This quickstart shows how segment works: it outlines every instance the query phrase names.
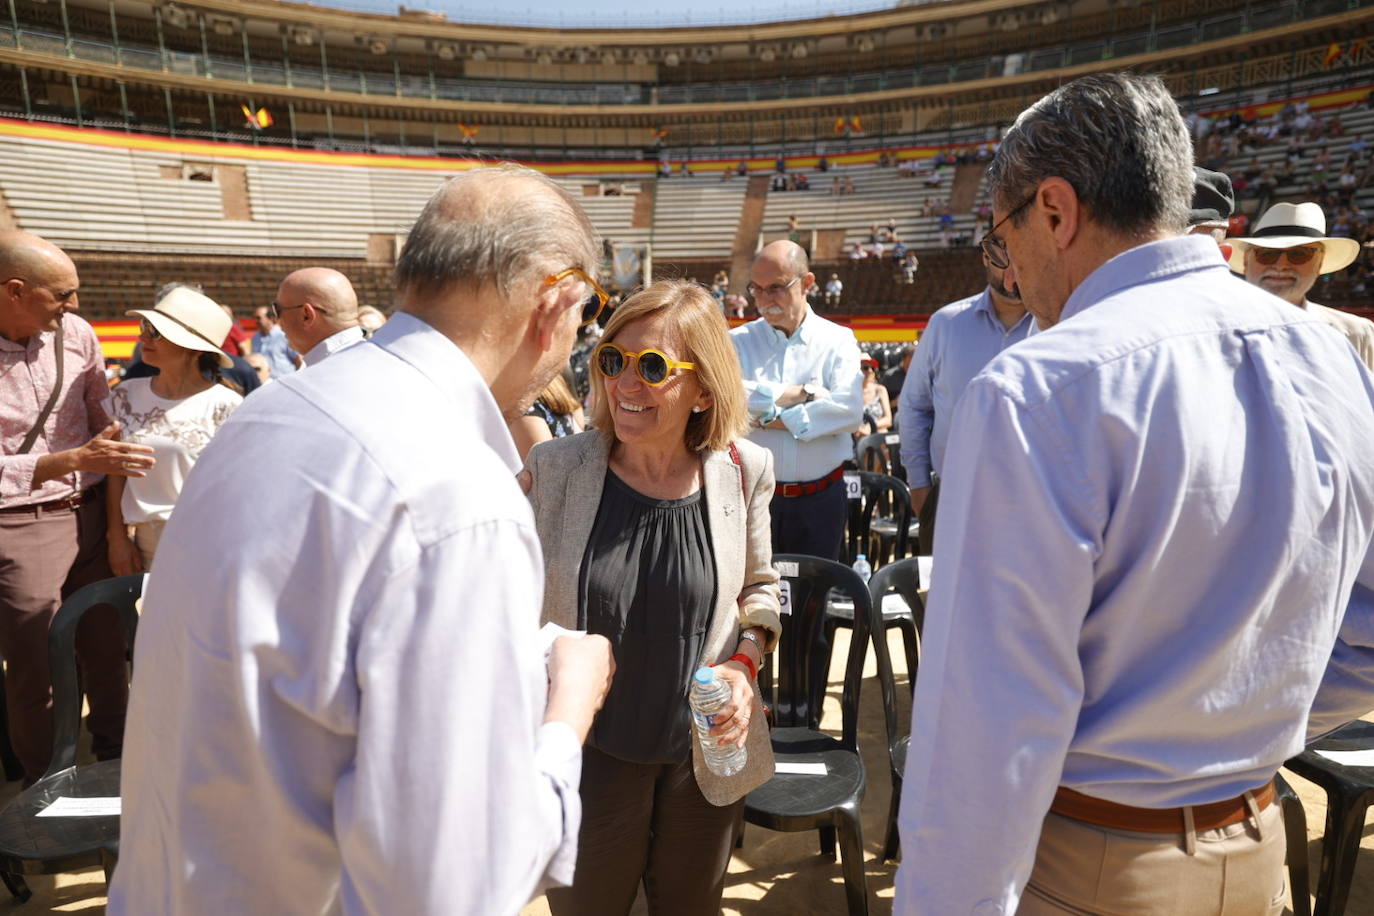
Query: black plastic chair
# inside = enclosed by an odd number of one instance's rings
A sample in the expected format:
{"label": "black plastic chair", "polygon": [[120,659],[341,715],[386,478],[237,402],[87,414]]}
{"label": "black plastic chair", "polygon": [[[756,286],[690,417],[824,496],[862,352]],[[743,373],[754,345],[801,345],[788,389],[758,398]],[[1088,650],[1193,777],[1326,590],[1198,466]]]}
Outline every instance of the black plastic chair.
{"label": "black plastic chair", "polygon": [[860,553],[864,553],[875,570],[890,558],[897,559],[907,555],[911,536],[914,532],[909,490],[902,481],[889,475],[865,471],[857,471],[860,478],[860,500],[850,500],[845,539],[845,558],[851,564]]}
{"label": "black plastic chair", "polygon": [[893,432],[881,432],[862,437],[855,443],[855,458],[857,469],[906,478],[900,460],[900,434]]}
{"label": "black plastic chair", "polygon": [[917,518],[917,543],[916,554],[923,556],[933,556],[940,483],[937,479],[934,483],[927,497]]}
{"label": "black plastic chair", "polygon": [[1346,751],[1374,749],[1374,723],[1355,721],[1313,743],[1303,753],[1285,763],[1289,770],[1317,784],[1325,790],[1328,802],[1315,907],[1315,916],[1337,916],[1345,912],[1368,807],[1374,802],[1374,767],[1346,766],[1318,755],[1315,750]]}
{"label": "black plastic chair", "polygon": [[[924,623],[924,606],[919,594],[920,584],[917,558],[911,557],[886,565],[876,572],[870,580],[869,587],[872,603],[881,615],[884,628],[899,627],[902,631],[909,681],[909,688],[913,697],[920,657],[920,631]],[[885,705],[892,711],[887,718],[887,735],[892,788],[882,860],[891,861],[898,857],[900,849],[898,822],[903,774],[910,741],[910,734],[899,734],[895,713],[895,680],[885,637],[873,640]],[[906,604],[906,610],[889,614],[882,610],[884,597],[891,592],[898,594]]]}
{"label": "black plastic chair", "polygon": [[1306,817],[1301,801],[1293,789],[1280,775],[1276,775],[1275,782],[1278,802],[1281,806],[1284,820],[1286,843],[1286,863],[1289,873],[1289,882],[1293,916],[1312,916],[1310,892],[1310,876],[1308,858]]}
{"label": "black plastic chair", "polygon": [[127,636],[127,646],[132,646],[137,626],[136,599],[141,595],[145,576],[141,574],[109,579],[86,586],[69,597],[54,616],[49,633],[49,661],[53,692],[54,737],[51,762],[45,775],[0,810],[0,878],[15,897],[22,902],[32,895],[22,876],[26,874],[52,874],[100,865],[105,868],[107,881],[118,855],[119,816],[41,818],[36,816],[59,797],[114,797],[120,795],[120,761],[116,759],[79,767],[75,765],[82,700],[78,680],[75,652],[76,629],[82,617],[92,606],[113,605],[119,614]]}
{"label": "black plastic chair", "polygon": [[[777,648],[760,674],[760,691],[773,712],[772,747],[779,763],[825,763],[825,776],[778,773],[746,797],[745,821],[768,829],[791,832],[819,828],[822,853],[833,856],[838,837],[849,914],[868,914],[860,804],[866,779],[858,745],[858,711],[863,668],[871,633],[879,624],[863,580],[849,568],[829,560],[808,556],[779,554],[772,560],[789,587],[792,607]],[[825,627],[827,596],[832,589],[851,600],[856,611],[841,700],[842,728],[839,740],[818,730],[831,653]]]}

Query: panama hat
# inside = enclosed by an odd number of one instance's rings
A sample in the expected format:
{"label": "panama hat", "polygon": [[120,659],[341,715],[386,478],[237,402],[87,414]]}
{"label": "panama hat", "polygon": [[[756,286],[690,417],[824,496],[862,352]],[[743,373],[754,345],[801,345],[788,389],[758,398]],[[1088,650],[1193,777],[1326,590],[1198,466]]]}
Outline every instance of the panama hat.
{"label": "panama hat", "polygon": [[221,307],[208,297],[188,287],[177,287],[159,300],[152,309],[129,310],[124,314],[146,319],[162,337],[183,348],[217,354],[222,368],[232,367],[233,363],[220,347],[231,329],[232,320]]}
{"label": "panama hat", "polygon": [[1360,251],[1359,243],[1350,238],[1334,238],[1326,236],[1326,219],[1320,206],[1314,202],[1295,203],[1277,203],[1264,213],[1250,236],[1228,240],[1234,245],[1228,266],[1237,273],[1244,273],[1245,251],[1252,247],[1275,249],[1282,249],[1320,243],[1324,251],[1319,273],[1325,274],[1340,270],[1355,261]]}

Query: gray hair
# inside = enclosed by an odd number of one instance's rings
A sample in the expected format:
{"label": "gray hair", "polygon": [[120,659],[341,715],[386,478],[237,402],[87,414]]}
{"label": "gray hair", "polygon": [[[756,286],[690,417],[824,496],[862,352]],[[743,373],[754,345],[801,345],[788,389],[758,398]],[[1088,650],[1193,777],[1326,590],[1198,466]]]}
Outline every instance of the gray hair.
{"label": "gray hair", "polygon": [[204,294],[204,288],[199,284],[176,281],[166,283],[159,288],[154,295],[153,300],[155,305],[172,292],[177,289],[184,288],[189,289],[197,293]]}
{"label": "gray hair", "polygon": [[600,268],[600,244],[594,227],[569,193],[548,177],[525,167],[503,164],[471,170],[447,181],[429,200],[410,232],[396,264],[394,281],[403,295],[435,296],[458,284],[476,289],[490,285],[503,297],[508,297],[515,286],[537,272],[576,267],[595,278]]}
{"label": "gray hair", "polygon": [[[1004,138],[986,174],[993,201],[1005,212],[1019,206],[1047,177],[1060,177],[1071,185],[1092,219],[1106,228],[1133,237],[1162,231],[1177,235],[1186,228],[1194,184],[1192,140],[1177,105],[1160,78],[1121,72],[1086,76],[1058,88],[1021,113]],[[1024,212],[1013,221],[1020,226]]]}

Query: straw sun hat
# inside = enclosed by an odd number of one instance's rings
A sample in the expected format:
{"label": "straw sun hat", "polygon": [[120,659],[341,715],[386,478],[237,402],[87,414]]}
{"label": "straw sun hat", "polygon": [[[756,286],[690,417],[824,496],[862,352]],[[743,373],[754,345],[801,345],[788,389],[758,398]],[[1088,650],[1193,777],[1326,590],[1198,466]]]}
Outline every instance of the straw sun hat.
{"label": "straw sun hat", "polygon": [[124,314],[144,318],[168,341],[187,349],[218,354],[220,366],[228,369],[233,363],[220,347],[231,329],[232,321],[220,306],[208,297],[187,287],[178,287],[159,300],[152,309],[129,310]]}
{"label": "straw sun hat", "polygon": [[1227,240],[1234,246],[1228,264],[1234,272],[1243,273],[1245,268],[1245,251],[1250,248],[1283,249],[1319,243],[1324,250],[1319,273],[1326,274],[1339,270],[1349,265],[1358,257],[1360,249],[1359,243],[1350,238],[1334,238],[1326,236],[1326,221],[1324,213],[1318,204],[1311,202],[1296,204],[1283,202],[1269,208],[1256,225],[1251,236]]}

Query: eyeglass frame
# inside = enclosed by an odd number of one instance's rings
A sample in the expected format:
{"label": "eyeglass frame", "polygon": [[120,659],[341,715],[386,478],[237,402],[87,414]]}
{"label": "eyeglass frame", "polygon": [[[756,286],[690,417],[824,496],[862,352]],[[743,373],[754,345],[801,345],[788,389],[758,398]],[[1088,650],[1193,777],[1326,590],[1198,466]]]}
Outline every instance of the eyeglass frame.
{"label": "eyeglass frame", "polygon": [[145,336],[151,341],[159,340],[163,338],[162,334],[150,320],[145,317],[139,317],[139,336]]}
{"label": "eyeglass frame", "polygon": [[330,314],[327,310],[307,300],[296,306],[282,307],[274,301],[268,306],[270,313],[275,321],[280,322],[282,313],[288,311],[303,308],[307,305],[311,306],[316,310],[324,314]]}
{"label": "eyeglass frame", "polygon": [[[577,267],[571,267],[545,277],[544,285],[550,287],[554,286],[569,276],[577,275],[592,288],[592,296],[587,299],[583,301],[583,315],[579,323],[579,328],[584,328],[596,322],[607,306],[610,296],[599,283],[582,269]],[[586,316],[586,306],[592,297],[598,300],[597,310],[589,317]]]}
{"label": "eyeglass frame", "polygon": [[[1309,263],[1319,254],[1324,254],[1323,245],[1317,244],[1312,246],[1304,245],[1293,246],[1284,248],[1270,248],[1252,245],[1248,248],[1253,254],[1256,262],[1264,266],[1272,266],[1278,263],[1280,259],[1286,260],[1290,265],[1299,266]],[[1291,258],[1291,254],[1296,251],[1305,252],[1307,256],[1299,260]],[[1264,259],[1272,254],[1272,260]]]}
{"label": "eyeglass frame", "polygon": [[1010,267],[1010,257],[1004,240],[996,234],[998,229],[1027,207],[1035,200],[1038,190],[1033,192],[1019,205],[1012,210],[992,227],[979,242],[980,249],[991,265],[996,269],[1004,270]]}
{"label": "eyeglass frame", "polygon": [[767,286],[759,286],[751,281],[746,284],[746,292],[751,299],[757,300],[760,293],[766,293],[769,298],[776,298],[787,291],[802,279],[802,275],[799,275],[786,284],[771,284]]}
{"label": "eyeglass frame", "polygon": [[[658,348],[649,348],[636,352],[626,350],[611,340],[598,345],[592,353],[592,365],[598,373],[607,378],[619,378],[628,367],[630,358],[633,357],[635,372],[641,382],[650,387],[662,387],[675,377],[674,370],[678,369],[696,371],[695,363],[674,361]],[[657,355],[664,361],[667,371],[664,378],[656,383],[643,376],[641,357],[647,354]],[[608,349],[619,353],[624,363],[620,371],[612,375],[602,369],[600,363],[600,354]]]}

